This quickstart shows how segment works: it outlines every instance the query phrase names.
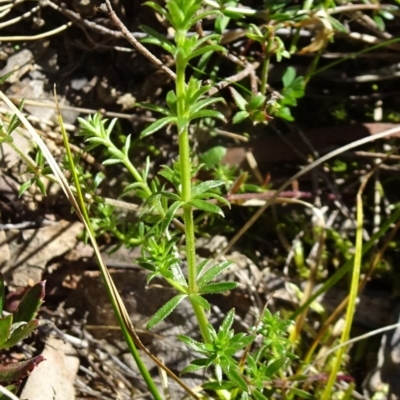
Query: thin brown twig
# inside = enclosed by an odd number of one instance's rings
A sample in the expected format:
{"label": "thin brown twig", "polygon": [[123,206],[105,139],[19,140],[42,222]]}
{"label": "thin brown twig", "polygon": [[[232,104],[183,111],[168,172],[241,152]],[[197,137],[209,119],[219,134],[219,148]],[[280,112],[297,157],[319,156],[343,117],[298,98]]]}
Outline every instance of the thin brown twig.
{"label": "thin brown twig", "polygon": [[59,27],[49,31],[40,34],[29,36],[0,36],[0,41],[34,41],[48,37],[59,33],[69,28],[72,24],[72,22],[67,22],[67,23]]}
{"label": "thin brown twig", "polygon": [[4,22],[0,23],[0,29],[14,24],[19,22],[20,21],[29,17],[40,9],[40,6],[35,6],[29,11],[19,16]]}
{"label": "thin brown twig", "polygon": [[209,90],[208,94],[211,96],[215,94],[219,91],[233,83],[237,82],[243,79],[252,73],[252,71],[253,71],[258,68],[260,64],[259,62],[257,62],[250,64],[250,63],[240,72],[234,75],[223,80],[216,84]]}
{"label": "thin brown twig", "polygon": [[107,13],[111,19],[124,36],[135,49],[143,55],[149,60],[156,65],[163,71],[172,79],[175,80],[176,78],[176,74],[149,51],[135,38],[118,17],[112,8],[110,1],[106,0],[105,5],[103,3],[100,7],[100,10]]}

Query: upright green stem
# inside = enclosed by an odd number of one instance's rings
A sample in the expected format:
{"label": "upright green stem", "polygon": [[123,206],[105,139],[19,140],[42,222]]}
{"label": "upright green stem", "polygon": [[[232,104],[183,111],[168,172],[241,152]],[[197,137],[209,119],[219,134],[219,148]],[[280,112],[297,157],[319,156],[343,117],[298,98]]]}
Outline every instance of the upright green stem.
{"label": "upright green stem", "polygon": [[[179,139],[179,153],[182,195],[181,196],[182,200],[185,204],[183,207],[183,219],[185,227],[185,231],[186,253],[188,269],[188,282],[189,294],[196,294],[198,290],[197,283],[196,261],[195,238],[195,227],[193,217],[193,208],[189,203],[192,198],[192,194],[191,171],[192,167],[190,155],[189,136],[189,117],[185,97],[186,86],[185,79],[185,71],[187,64],[185,60],[180,56],[179,49],[176,61],[176,86],[177,108],[178,123],[177,124]],[[210,342],[211,338],[207,329],[208,320],[204,309],[199,305],[191,301],[192,306],[199,324],[200,331],[205,342]],[[186,32],[179,36],[185,41]],[[177,44],[180,44],[178,39]]]}
{"label": "upright green stem", "polygon": [[[297,44],[300,37],[300,30],[301,29],[297,28],[296,32],[293,38],[291,43],[289,52],[292,54],[296,52],[297,50]],[[311,8],[314,2],[314,0],[306,0],[303,4],[302,10],[305,11],[309,11]]]}
{"label": "upright green stem", "polygon": [[266,27],[269,31],[267,45],[265,49],[264,56],[264,60],[262,68],[261,81],[260,88],[260,92],[263,96],[266,93],[269,69],[271,54],[273,43],[274,32],[272,27]]}
{"label": "upright green stem", "polygon": [[[345,324],[341,337],[341,343],[346,343],[349,339],[354,316],[359,285],[362,257],[362,249],[363,245],[362,241],[363,237],[363,210],[362,193],[368,179],[367,177],[362,183],[359,191],[357,195],[357,211],[356,215],[357,219],[357,223],[356,238],[354,264],[352,274],[351,286],[349,296],[349,300],[346,313]],[[328,400],[332,398],[332,390],[336,380],[338,372],[340,368],[346,347],[342,347],[337,351],[335,362],[331,370],[327,384],[325,385],[325,389],[322,395],[322,400]]]}

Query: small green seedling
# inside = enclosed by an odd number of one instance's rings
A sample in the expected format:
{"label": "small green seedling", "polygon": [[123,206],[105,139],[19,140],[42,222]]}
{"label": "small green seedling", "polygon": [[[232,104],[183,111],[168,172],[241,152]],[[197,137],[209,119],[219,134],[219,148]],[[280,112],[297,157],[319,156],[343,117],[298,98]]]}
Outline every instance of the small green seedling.
{"label": "small green seedling", "polygon": [[[0,273],[0,349],[7,349],[15,345],[29,336],[38,325],[38,320],[34,319],[40,306],[43,302],[45,291],[45,281],[38,283],[28,290],[14,312],[8,313],[4,311],[5,298],[3,277]],[[44,358],[40,355],[22,362],[0,363],[0,384],[6,387],[6,389],[14,393],[18,390],[21,380],[27,376]],[[0,395],[0,400],[8,398],[3,395]]]}

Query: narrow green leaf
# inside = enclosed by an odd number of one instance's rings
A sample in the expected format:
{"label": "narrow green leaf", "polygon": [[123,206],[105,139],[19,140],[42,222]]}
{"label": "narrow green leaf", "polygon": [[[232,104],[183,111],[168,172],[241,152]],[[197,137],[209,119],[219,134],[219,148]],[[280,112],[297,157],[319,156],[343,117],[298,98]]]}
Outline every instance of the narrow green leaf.
{"label": "narrow green leaf", "polygon": [[21,197],[25,191],[31,187],[34,181],[35,180],[31,179],[25,182],[21,185],[18,193],[18,197]]}
{"label": "narrow green leaf", "polygon": [[5,83],[7,79],[17,71],[12,71],[0,77],[0,85],[4,83],[4,81]]}
{"label": "narrow green leaf", "polygon": [[[215,9],[213,9],[199,13],[193,17],[193,18],[191,21],[192,25],[193,25],[199,21],[205,19],[209,16],[221,16],[221,12],[219,10]],[[224,3],[227,3],[225,0]],[[211,36],[215,36],[213,35],[208,35]],[[221,35],[216,35],[219,36]]]}
{"label": "narrow green leaf", "polygon": [[296,395],[300,397],[301,398],[309,400],[317,400],[317,397],[316,397],[309,393],[301,389],[300,389],[293,387],[291,389],[291,393],[293,393],[293,395]]}
{"label": "narrow green leaf", "polygon": [[296,72],[295,68],[291,67],[288,67],[283,76],[282,79],[283,84],[285,88],[290,86],[296,77]]}
{"label": "narrow green leaf", "polygon": [[174,52],[175,46],[164,36],[150,27],[145,25],[141,25],[140,27],[143,31],[149,35],[149,37],[147,37],[141,40],[142,43],[151,43],[157,45],[161,47],[171,54],[175,53]]}
{"label": "narrow green leaf", "polygon": [[196,352],[203,353],[207,353],[206,349],[205,348],[205,344],[197,341],[185,335],[177,335],[177,338],[187,345],[189,348]]}
{"label": "narrow green leaf", "polygon": [[207,151],[200,155],[200,161],[205,164],[206,168],[210,169],[218,165],[222,160],[225,156],[227,151],[226,147],[220,146],[215,146]]}
{"label": "narrow green leaf", "polygon": [[141,133],[140,138],[143,138],[152,134],[159,130],[168,124],[175,122],[176,122],[176,117],[165,117],[160,119],[159,119],[153,123],[148,127]]}
{"label": "narrow green leaf", "polygon": [[96,143],[100,144],[105,145],[107,144],[107,140],[103,138],[99,137],[98,137],[92,136],[94,137],[89,137],[85,139],[85,143]]}
{"label": "narrow green leaf", "polygon": [[238,283],[234,282],[221,282],[217,283],[213,283],[202,286],[199,290],[199,293],[206,294],[215,294],[224,292],[235,289],[238,285]]}
{"label": "narrow green leaf", "polygon": [[145,261],[141,261],[141,259],[138,259],[136,260],[141,267],[150,271],[153,272],[157,269],[155,267],[152,263]]}
{"label": "narrow green leaf", "polygon": [[201,110],[199,111],[194,113],[190,115],[190,121],[195,119],[202,118],[213,118],[225,121],[225,117],[221,112],[213,110]]}
{"label": "narrow green leaf", "polygon": [[257,389],[253,389],[251,393],[255,400],[270,400],[266,397],[260,392]]}
{"label": "narrow green leaf", "polygon": [[126,156],[124,157],[128,157],[129,149],[130,151],[131,139],[131,134],[127,135],[125,143],[123,149],[123,154]]}
{"label": "narrow green leaf", "polygon": [[175,215],[177,211],[184,203],[185,202],[180,201],[176,201],[169,207],[161,226],[162,231],[166,231]]}
{"label": "narrow green leaf", "polygon": [[232,265],[232,261],[225,261],[216,265],[215,265],[208,270],[198,279],[198,283],[199,287],[202,287],[210,281],[214,279],[221,273]]}
{"label": "narrow green leaf", "polygon": [[[113,129],[118,120],[117,118],[113,118],[109,124],[108,125],[106,130],[105,131],[105,135],[107,139],[109,139]],[[105,120],[99,121],[99,123],[104,130],[105,125],[107,121],[107,119],[103,119]]]}
{"label": "narrow green leaf", "polygon": [[198,48],[201,46],[202,46],[208,42],[209,43],[212,41],[214,41],[214,43],[220,40],[222,36],[219,34],[209,34],[211,35],[206,35],[200,38],[198,38],[195,44],[197,49]]}
{"label": "narrow green leaf", "polygon": [[262,108],[265,104],[266,100],[266,97],[263,95],[253,95],[250,100],[247,108],[249,111],[254,110],[258,110]]}
{"label": "narrow green leaf", "polygon": [[[19,127],[22,123],[19,118],[15,113],[12,117],[10,122],[8,126],[8,134],[11,135],[13,131]],[[22,112],[25,100],[24,98],[20,103],[18,107],[21,112]],[[10,139],[12,140],[12,138],[10,135]]]}
{"label": "narrow green leaf", "polygon": [[111,158],[109,159],[108,159],[102,162],[102,165],[108,166],[106,165],[112,165],[120,163],[122,163],[122,160],[120,159],[115,159]]}
{"label": "narrow green leaf", "polygon": [[166,101],[169,107],[175,116],[177,113],[177,100],[175,92],[171,90],[171,91],[168,92],[166,97]]}
{"label": "narrow green leaf", "polygon": [[0,345],[0,349],[6,349],[15,345],[22,340],[32,333],[32,331],[36,328],[38,324],[38,320],[32,320],[16,329],[11,335],[11,336],[7,341]]}
{"label": "narrow green leaf", "polygon": [[205,181],[193,187],[192,188],[192,196],[194,197],[199,194],[202,193],[206,192],[211,189],[218,187],[224,184],[225,182],[221,180],[212,180],[208,181]]}
{"label": "narrow green leaf", "polygon": [[198,209],[203,211],[210,212],[218,214],[222,216],[224,216],[223,212],[222,212],[221,208],[216,205],[200,199],[193,199],[187,203]]}
{"label": "narrow green leaf", "polygon": [[202,55],[208,52],[221,52],[223,53],[227,51],[221,46],[217,45],[207,45],[202,47],[190,53],[188,57],[188,60],[190,60],[194,58]]}
{"label": "narrow green leaf", "polygon": [[147,329],[151,329],[152,328],[167,317],[182,301],[183,299],[187,297],[187,295],[186,294],[182,294],[174,297],[161,307],[149,321],[147,324]]}
{"label": "narrow green leaf", "polygon": [[203,297],[199,295],[195,294],[191,294],[190,296],[189,294],[189,299],[195,303],[201,306],[204,310],[209,311],[211,307],[210,308],[210,303]]}
{"label": "narrow green leaf", "polygon": [[237,107],[242,111],[246,111],[246,107],[248,103],[239,92],[238,92],[232,87],[230,87],[231,94]]}
{"label": "narrow green leaf", "polygon": [[216,382],[218,381],[214,381],[212,382],[207,382],[202,385],[203,389],[210,390],[215,390],[213,391],[220,390],[227,390],[230,394],[236,387],[237,386],[228,381]]}
{"label": "narrow green leaf", "polygon": [[185,20],[185,14],[184,12],[175,1],[168,1],[166,5],[169,11],[169,19],[172,25],[175,29],[182,30],[189,30],[189,26],[185,26],[184,22]]}
{"label": "narrow green leaf", "polygon": [[147,1],[142,4],[148,6],[152,8],[162,16],[166,17],[167,11],[158,4],[154,2],[150,1]]}
{"label": "narrow green leaf", "polygon": [[222,363],[221,364],[222,368],[224,372],[227,376],[231,382],[232,382],[245,392],[248,392],[248,387],[245,381],[241,375],[237,367],[232,364],[230,364],[226,366]]}
{"label": "narrow green leaf", "polygon": [[43,281],[36,284],[28,290],[22,299],[13,315],[13,323],[22,322],[28,322],[32,320],[36,316],[37,312],[43,301],[45,294],[45,285],[46,281]]}
{"label": "narrow green leaf", "polygon": [[[209,91],[211,87],[210,85],[200,86],[198,85],[199,87],[194,88],[190,93],[189,90],[186,96],[187,98],[187,103],[192,107],[196,104],[203,101],[203,100],[207,100],[209,99],[205,99],[199,100],[203,95]],[[195,109],[191,108],[191,112],[198,111]],[[224,101],[223,97],[221,101]],[[202,107],[198,109],[198,110],[202,108]],[[220,99],[222,98],[217,98]]]}
{"label": "narrow green leaf", "polygon": [[5,317],[0,319],[0,345],[7,341],[10,335],[13,318],[12,314],[7,316]]}
{"label": "narrow green leaf", "polygon": [[231,309],[226,316],[222,322],[220,328],[219,327],[219,332],[223,332],[223,333],[227,334],[231,328],[231,327],[233,323],[235,314],[235,310],[233,309]]}
{"label": "narrow green leaf", "polygon": [[168,198],[176,201],[180,201],[181,199],[181,197],[175,193],[165,191],[161,191],[161,192],[156,193],[159,194],[166,198]]}
{"label": "narrow green leaf", "polygon": [[46,189],[45,185],[42,180],[41,180],[39,176],[36,180],[36,183],[42,195],[46,196]]}
{"label": "narrow green leaf", "polygon": [[273,376],[284,366],[286,362],[286,358],[284,357],[280,357],[269,364],[266,369],[267,376]]}
{"label": "narrow green leaf", "polygon": [[125,187],[123,191],[123,196],[127,195],[128,194],[133,191],[136,191],[139,187],[139,189],[146,190],[147,186],[143,183],[139,182],[135,182]]}
{"label": "narrow green leaf", "polygon": [[182,370],[180,374],[183,374],[188,373],[195,372],[201,369],[205,368],[205,365],[200,365],[190,364],[190,365],[186,367]]}
{"label": "narrow green leaf", "polygon": [[210,259],[206,259],[197,264],[196,269],[197,273],[197,277],[200,277],[203,270],[210,261]]}
{"label": "narrow green leaf", "polygon": [[240,123],[250,116],[249,112],[245,111],[238,111],[234,116],[231,123],[236,124]]}
{"label": "narrow green leaf", "polygon": [[171,271],[174,282],[174,283],[178,284],[181,288],[181,289],[176,288],[181,291],[182,291],[183,289],[186,294],[187,286],[187,282],[185,277],[179,264],[179,263],[176,262],[171,266],[170,271]]}
{"label": "narrow green leaf", "polygon": [[218,98],[209,98],[200,100],[190,106],[190,113],[193,114],[217,102],[224,102],[224,99],[220,97]]}
{"label": "narrow green leaf", "polygon": [[84,148],[85,153],[86,152],[89,152],[94,149],[101,145],[102,144],[97,143],[93,143],[89,145],[86,145]]}
{"label": "narrow green leaf", "polygon": [[195,198],[204,199],[208,199],[213,198],[217,200],[230,208],[231,205],[229,201],[223,197],[215,193],[211,192],[205,192],[207,193],[202,193],[195,196]]}
{"label": "narrow green leaf", "polygon": [[337,31],[341,33],[347,34],[349,33],[349,29],[339,21],[331,16],[328,16],[329,20],[331,23],[335,31]]}
{"label": "narrow green leaf", "polygon": [[162,106],[157,105],[148,103],[137,103],[137,105],[143,108],[156,112],[160,113],[167,116],[171,116],[171,114],[170,110]]}

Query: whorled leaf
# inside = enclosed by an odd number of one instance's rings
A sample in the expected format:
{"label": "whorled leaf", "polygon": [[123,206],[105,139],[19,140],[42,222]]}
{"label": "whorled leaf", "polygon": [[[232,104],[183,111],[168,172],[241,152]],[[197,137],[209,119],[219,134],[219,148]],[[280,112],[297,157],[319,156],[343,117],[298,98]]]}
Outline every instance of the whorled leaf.
{"label": "whorled leaf", "polygon": [[250,113],[247,111],[238,111],[234,116],[232,120],[232,123],[235,124],[241,123],[243,121],[247,118],[249,117]]}
{"label": "whorled leaf", "polygon": [[246,107],[248,103],[241,94],[234,89],[235,88],[230,87],[231,94],[237,107],[242,111],[246,111]]}
{"label": "whorled leaf", "polygon": [[[145,25],[141,25],[140,27],[143,31],[149,35],[149,36],[141,40],[142,43],[148,43],[158,45],[171,54],[175,53],[174,52],[175,47],[172,42],[171,42],[164,36],[150,27]],[[161,7],[157,5],[157,6],[161,8]]]}
{"label": "whorled leaf", "polygon": [[199,100],[190,106],[190,110],[191,114],[195,113],[209,106],[218,102],[223,102],[224,100],[225,99],[218,97],[220,98],[208,98]]}
{"label": "whorled leaf", "polygon": [[238,283],[234,282],[219,282],[217,283],[213,283],[205,285],[200,288],[199,289],[199,293],[204,294],[216,294],[221,293],[235,289],[238,285]]}
{"label": "whorled leaf", "polygon": [[166,214],[162,222],[161,229],[164,231],[168,228],[171,222],[179,208],[185,203],[181,201],[175,201],[168,209]]}
{"label": "whorled leaf", "polygon": [[232,261],[224,261],[213,266],[200,276],[198,276],[198,280],[197,283],[200,288],[214,279],[220,274],[232,265]]}
{"label": "whorled leaf", "polygon": [[148,322],[146,328],[149,329],[153,328],[156,325],[166,318],[187,296],[186,294],[181,294],[174,297],[161,307]]}
{"label": "whorled leaf", "polygon": [[188,202],[188,204],[200,210],[204,211],[218,214],[222,216],[224,216],[223,212],[222,212],[221,208],[216,205],[206,201],[199,199],[192,199],[192,200]]}
{"label": "whorled leaf", "polygon": [[232,326],[233,322],[234,322],[235,310],[233,309],[231,309],[226,316],[222,322],[220,328],[219,327],[219,332],[224,333],[222,334],[227,335]]}
{"label": "whorled leaf", "polygon": [[193,302],[201,306],[204,310],[209,311],[210,311],[211,307],[209,302],[203,297],[199,295],[195,294],[191,294],[190,296],[189,294],[189,299]]}
{"label": "whorled leaf", "polygon": [[225,182],[221,180],[210,180],[208,181],[204,181],[199,184],[192,187],[192,197],[196,197],[197,195],[208,191],[208,190],[216,188],[222,185],[224,185]]}
{"label": "whorled leaf", "polygon": [[225,121],[225,117],[221,112],[213,110],[200,110],[190,115],[190,121],[200,118],[213,118]]}
{"label": "whorled leaf", "polygon": [[144,130],[141,133],[140,137],[143,138],[148,136],[156,132],[161,129],[165,126],[172,123],[176,123],[176,117],[168,116],[170,117],[166,117],[159,119],[153,123]]}
{"label": "whorled leaf", "polygon": [[231,382],[238,386],[239,388],[245,392],[249,391],[247,384],[243,377],[240,373],[238,367],[232,363],[229,363],[225,364],[222,360],[221,365],[222,369]]}
{"label": "whorled leaf", "polygon": [[[203,343],[195,340],[185,335],[178,335],[177,338],[187,345],[190,349],[196,352],[207,354],[206,345]],[[205,359],[201,359],[199,360],[203,360]],[[205,365],[203,362],[203,366]]]}

